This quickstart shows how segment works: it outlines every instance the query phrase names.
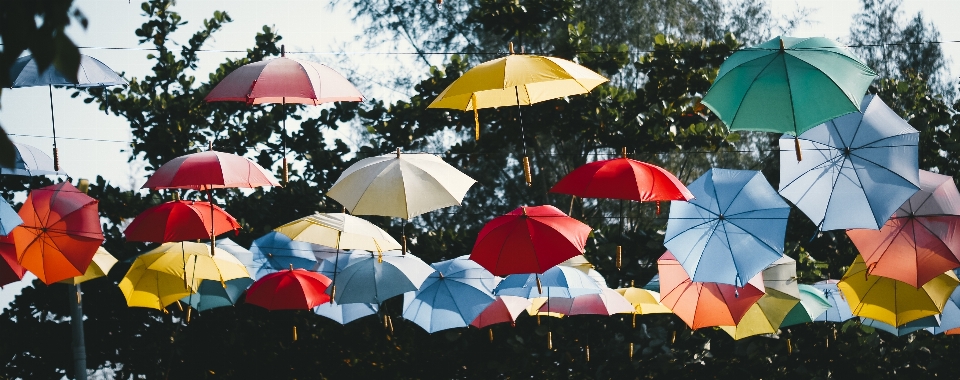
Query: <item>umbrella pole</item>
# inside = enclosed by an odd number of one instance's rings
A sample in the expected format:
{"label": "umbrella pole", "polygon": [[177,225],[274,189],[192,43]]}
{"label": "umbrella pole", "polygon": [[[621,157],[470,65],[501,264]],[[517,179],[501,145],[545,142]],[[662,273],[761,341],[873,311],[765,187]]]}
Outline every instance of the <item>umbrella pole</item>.
{"label": "umbrella pole", "polygon": [[55,121],[53,100],[52,93],[52,85],[48,85],[49,93],[50,104],[51,118],[52,129],[53,141],[53,153],[54,167],[55,171],[60,171],[58,150],[56,139]]}
{"label": "umbrella pole", "polygon": [[286,122],[285,101],[285,97],[282,97],[282,104],[281,108],[283,116],[282,126],[283,124],[283,130],[281,138],[283,147],[283,167],[282,172],[284,184],[285,186],[288,182],[288,166],[287,155],[286,132]]}
{"label": "umbrella pole", "polygon": [[515,92],[518,110],[518,118],[520,126],[521,132],[521,136],[523,151],[523,156],[522,161],[524,173],[524,176],[527,186],[532,186],[532,175],[528,156],[527,155],[525,140],[525,135],[522,122],[522,111],[520,105],[519,95],[519,91],[518,86],[515,86]]}
{"label": "umbrella pole", "polygon": [[212,192],[208,187],[207,191],[208,201],[210,204],[211,227],[210,231],[211,247],[211,256],[215,255],[215,237],[214,202],[212,196]]}
{"label": "umbrella pole", "polygon": [[335,257],[335,262],[334,273],[333,277],[331,295],[329,303],[332,305],[334,303],[336,295],[336,280],[338,272],[339,250],[340,237],[342,232],[338,230],[337,237],[337,243]]}
{"label": "umbrella pole", "polygon": [[[620,239],[622,240],[624,233],[623,227],[624,223],[623,210],[623,201],[621,198],[619,205],[619,217]],[[619,271],[621,269],[622,259],[622,245],[617,245],[616,250],[616,266]]]}
{"label": "umbrella pole", "polygon": [[68,286],[70,313],[71,311],[72,346],[74,363],[74,378],[78,380],[87,380],[86,364],[85,343],[83,324],[83,316],[80,284],[69,284]]}

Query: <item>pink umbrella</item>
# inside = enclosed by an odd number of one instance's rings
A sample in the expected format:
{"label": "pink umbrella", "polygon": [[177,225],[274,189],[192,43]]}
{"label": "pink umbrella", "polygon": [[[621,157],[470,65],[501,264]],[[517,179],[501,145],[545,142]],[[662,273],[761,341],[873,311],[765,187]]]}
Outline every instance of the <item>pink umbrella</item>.
{"label": "pink umbrella", "polygon": [[514,322],[519,315],[531,304],[531,300],[522,297],[510,296],[498,296],[495,301],[486,307],[482,313],[475,318],[471,325],[478,328],[482,328],[493,324],[509,322]]}
{"label": "pink umbrella", "polygon": [[634,306],[615,290],[607,288],[603,288],[601,294],[593,294],[583,295],[572,298],[552,298],[538,309],[541,312],[549,312],[558,313],[566,315],[611,315],[619,313],[631,313],[635,312]]}

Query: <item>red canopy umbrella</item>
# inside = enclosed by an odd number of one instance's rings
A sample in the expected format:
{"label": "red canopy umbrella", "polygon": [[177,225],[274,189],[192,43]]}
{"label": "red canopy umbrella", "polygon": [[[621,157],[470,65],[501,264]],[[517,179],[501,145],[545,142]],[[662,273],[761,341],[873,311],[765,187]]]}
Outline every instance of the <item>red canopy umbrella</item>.
{"label": "red canopy umbrella", "polygon": [[104,238],[98,212],[98,201],[86,195],[68,182],[57,184],[33,190],[18,213],[25,223],[11,232],[16,244],[18,260],[22,266],[36,275],[44,283],[49,284],[69,278],[83,275]]}
{"label": "red canopy umbrella", "polygon": [[531,305],[531,300],[526,298],[514,296],[497,296],[494,302],[488,305],[470,324],[475,327],[482,328],[493,324],[509,322],[513,323],[519,315]]}
{"label": "red canopy umbrella", "polygon": [[673,255],[668,250],[658,261],[661,291],[661,303],[670,309],[692,329],[714,326],[736,325],[751,306],[759,300],[764,294],[762,275],[758,274],[753,278],[742,288],[738,288],[732,285],[701,282],[693,282]]}
{"label": "red canopy umbrella", "polygon": [[[171,201],[149,208],[138,215],[124,231],[127,241],[156,242],[161,243],[203,239],[209,238],[215,224],[221,226],[221,230],[216,231],[221,234],[231,230],[236,231],[240,229],[239,223],[230,215],[219,207],[206,202],[194,201]],[[209,210],[213,208],[212,219]]]}
{"label": "red canopy umbrella", "polygon": [[326,292],[332,281],[322,274],[301,269],[290,269],[269,274],[254,282],[247,291],[246,302],[255,305],[271,310],[309,310],[321,304],[329,301],[330,297]]}
{"label": "red canopy umbrella", "polygon": [[949,270],[960,267],[960,195],[952,177],[920,170],[920,190],[907,200],[879,230],[855,229],[846,232],[860,252],[868,268],[868,274],[892,278],[918,287]]}
{"label": "red canopy umbrella", "polygon": [[363,102],[363,96],[348,80],[334,70],[322,64],[285,57],[285,48],[281,45],[281,57],[269,60],[247,64],[235,70],[225,77],[205,98],[206,102],[235,101],[253,104],[280,103],[283,113],[283,166],[284,182],[287,183],[286,132],[285,124],[286,118],[285,103],[316,105],[329,102],[344,101]]}
{"label": "red canopy umbrella", "polygon": [[523,206],[490,221],[481,230],[471,253],[470,258],[497,276],[534,273],[539,274],[568,259],[584,253],[585,244],[591,228],[577,220],[569,217],[554,206],[544,206]]}
{"label": "red canopy umbrella", "polygon": [[0,236],[0,287],[18,281],[22,279],[26,271],[19,263],[17,257],[17,253],[13,238],[9,236]]}

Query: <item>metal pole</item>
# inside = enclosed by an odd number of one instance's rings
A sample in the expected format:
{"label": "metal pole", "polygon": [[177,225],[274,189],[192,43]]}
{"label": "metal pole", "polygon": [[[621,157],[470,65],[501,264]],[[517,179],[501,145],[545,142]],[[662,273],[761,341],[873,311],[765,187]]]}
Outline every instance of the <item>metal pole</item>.
{"label": "metal pole", "polygon": [[87,379],[86,365],[85,344],[83,325],[83,317],[80,284],[70,284],[68,287],[68,294],[71,317],[72,339],[72,347],[74,359],[74,370],[75,374],[74,379],[83,380]]}

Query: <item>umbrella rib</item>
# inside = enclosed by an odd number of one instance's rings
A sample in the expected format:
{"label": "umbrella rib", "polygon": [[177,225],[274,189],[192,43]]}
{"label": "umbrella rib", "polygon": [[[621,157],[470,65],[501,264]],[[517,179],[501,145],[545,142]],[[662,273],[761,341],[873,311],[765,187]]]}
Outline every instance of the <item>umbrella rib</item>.
{"label": "umbrella rib", "polygon": [[778,252],[779,250],[771,246],[761,239],[760,237],[738,225],[732,221],[728,219],[729,222],[747,234],[754,238],[772,251],[778,253],[782,256],[782,252]]}
{"label": "umbrella rib", "polygon": [[797,181],[802,177],[808,174],[817,170],[823,169],[826,165],[836,166],[835,162],[840,155],[835,155],[830,157],[819,164],[802,173],[791,180],[787,184],[782,186],[781,189],[785,189],[790,186]]}

